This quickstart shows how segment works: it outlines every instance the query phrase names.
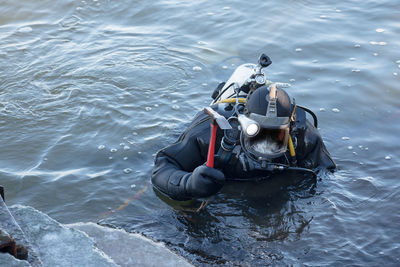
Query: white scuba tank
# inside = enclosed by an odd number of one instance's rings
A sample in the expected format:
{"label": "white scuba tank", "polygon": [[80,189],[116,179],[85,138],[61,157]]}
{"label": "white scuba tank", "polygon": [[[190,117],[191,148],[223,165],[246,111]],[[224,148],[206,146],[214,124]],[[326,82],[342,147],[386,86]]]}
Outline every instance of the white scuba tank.
{"label": "white scuba tank", "polygon": [[[231,85],[236,83],[239,88],[243,86],[250,78],[250,77],[256,73],[256,71],[257,65],[249,63],[239,65],[228,80],[220,91],[221,92],[223,92],[220,96],[215,99],[212,103],[216,103],[222,100],[229,98],[235,97],[236,95],[235,91],[235,86]],[[241,94],[247,95],[243,92]]]}

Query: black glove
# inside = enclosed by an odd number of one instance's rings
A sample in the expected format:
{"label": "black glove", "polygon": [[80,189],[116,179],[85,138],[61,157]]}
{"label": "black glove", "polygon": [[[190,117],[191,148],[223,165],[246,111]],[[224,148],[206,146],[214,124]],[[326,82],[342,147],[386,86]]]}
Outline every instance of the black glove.
{"label": "black glove", "polygon": [[191,196],[196,198],[203,197],[207,197],[216,194],[222,187],[225,181],[224,174],[220,171],[216,169],[208,167],[204,165],[200,165],[188,176],[185,186],[185,191]]}

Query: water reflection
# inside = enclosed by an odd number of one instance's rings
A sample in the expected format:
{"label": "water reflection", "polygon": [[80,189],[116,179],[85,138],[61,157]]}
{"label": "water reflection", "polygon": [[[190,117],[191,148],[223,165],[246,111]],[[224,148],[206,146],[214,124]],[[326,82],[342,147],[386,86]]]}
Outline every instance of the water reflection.
{"label": "water reflection", "polygon": [[169,246],[197,264],[204,265],[224,264],[231,265],[259,265],[274,262],[283,258],[283,254],[271,246],[275,241],[282,242],[299,239],[302,233],[307,229],[313,217],[304,210],[303,202],[297,200],[312,198],[315,194],[316,180],[312,177],[306,177],[293,173],[289,173],[274,177],[270,180],[256,183],[230,182],[226,184],[221,192],[210,199],[208,205],[199,211],[201,200],[180,201],[173,201],[155,189],[154,193],[165,205],[153,206],[151,212],[139,211],[140,207],[131,206],[116,214],[101,220],[100,224],[123,228],[128,231],[142,233],[153,239],[165,242]]}

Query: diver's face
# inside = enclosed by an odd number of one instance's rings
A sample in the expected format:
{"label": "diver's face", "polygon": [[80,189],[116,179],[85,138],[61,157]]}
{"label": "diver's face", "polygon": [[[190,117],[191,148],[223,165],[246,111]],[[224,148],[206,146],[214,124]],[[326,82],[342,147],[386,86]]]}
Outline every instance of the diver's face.
{"label": "diver's face", "polygon": [[279,153],[285,152],[286,150],[287,143],[285,139],[288,137],[288,131],[284,129],[262,129],[258,135],[248,139],[248,143],[250,150],[259,154],[268,156],[269,155],[275,155]]}

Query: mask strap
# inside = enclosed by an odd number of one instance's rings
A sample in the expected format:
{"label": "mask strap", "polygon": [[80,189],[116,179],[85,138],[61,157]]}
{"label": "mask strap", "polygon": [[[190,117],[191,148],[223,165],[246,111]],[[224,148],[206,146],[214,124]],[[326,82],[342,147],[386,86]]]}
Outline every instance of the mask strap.
{"label": "mask strap", "polygon": [[[277,104],[276,99],[277,101],[277,95],[276,84],[272,84],[270,87],[269,98],[269,100],[267,108],[266,117],[277,117]],[[267,100],[268,102],[268,99]]]}
{"label": "mask strap", "polygon": [[290,119],[290,120],[293,124],[296,120],[296,106],[297,108],[295,98],[293,98],[293,107],[294,105],[293,109]]}

